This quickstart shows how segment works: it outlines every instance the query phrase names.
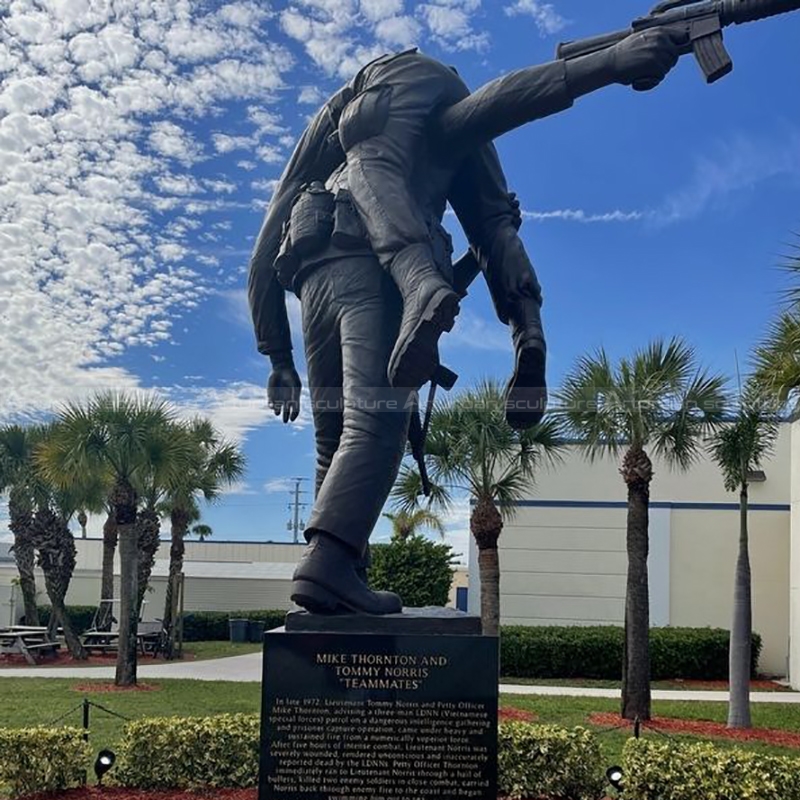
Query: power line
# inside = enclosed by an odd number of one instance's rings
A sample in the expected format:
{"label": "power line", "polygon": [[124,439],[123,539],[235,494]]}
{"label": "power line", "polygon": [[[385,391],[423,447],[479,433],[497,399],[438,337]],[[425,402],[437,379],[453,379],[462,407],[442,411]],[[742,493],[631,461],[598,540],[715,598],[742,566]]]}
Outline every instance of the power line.
{"label": "power line", "polygon": [[300,495],[308,493],[300,489],[301,483],[307,479],[303,477],[290,478],[294,483],[294,488],[290,493],[293,502],[288,505],[289,510],[293,512],[287,524],[287,528],[293,535],[293,542],[298,544],[301,530],[305,528],[305,521],[300,518],[300,509],[307,507],[308,504],[300,501]]}

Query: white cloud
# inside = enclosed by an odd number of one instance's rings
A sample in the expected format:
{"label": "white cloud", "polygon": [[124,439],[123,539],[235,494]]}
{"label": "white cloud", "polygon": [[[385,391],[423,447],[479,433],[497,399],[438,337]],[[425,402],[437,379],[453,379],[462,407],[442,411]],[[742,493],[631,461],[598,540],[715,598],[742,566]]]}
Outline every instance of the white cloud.
{"label": "white cloud", "polygon": [[452,546],[454,555],[458,557],[456,562],[467,565],[469,557],[470,526],[469,526],[471,510],[469,496],[464,496],[455,499],[450,509],[441,516],[445,527],[445,542]]}
{"label": "white cloud", "polygon": [[473,24],[473,17],[480,8],[480,0],[437,0],[434,2],[417,6],[417,13],[425,23],[433,39],[445,49],[456,50],[470,50],[483,51],[489,47],[489,33],[475,31]]}
{"label": "white cloud", "polygon": [[294,483],[290,477],[283,477],[281,478],[271,479],[264,484],[263,489],[266,494],[276,494],[288,492],[293,488]]}
{"label": "white cloud", "polygon": [[750,138],[742,135],[729,137],[725,140],[717,142],[712,155],[701,156],[697,158],[692,178],[686,186],[670,195],[661,206],[650,214],[657,224],[667,224],[690,218],[696,218],[711,208],[715,208],[759,184],[771,180],[788,177],[800,178],[800,130],[789,128],[770,138]]}
{"label": "white cloud", "polygon": [[202,148],[189,133],[175,123],[165,120],[153,124],[149,136],[149,144],[157,153],[177,160],[185,166],[190,166],[202,158]]}
{"label": "white cloud", "polygon": [[506,6],[504,10],[506,15],[510,16],[527,15],[532,17],[542,36],[555,34],[562,30],[569,23],[556,10],[552,4],[538,0],[516,0],[510,5]]}
{"label": "white cloud", "polygon": [[609,212],[592,213],[581,209],[558,209],[547,211],[521,211],[524,220],[543,221],[556,220],[585,223],[633,222],[642,220],[647,216],[647,212],[635,211],[626,212],[617,209]]}
{"label": "white cloud", "polygon": [[452,332],[444,336],[441,341],[441,346],[443,351],[464,347],[477,350],[511,352],[512,348],[510,333],[507,327],[496,320],[487,320],[471,311],[462,307]]}
{"label": "white cloud", "polygon": [[[234,442],[241,442],[254,430],[278,419],[268,407],[265,387],[247,382],[235,382],[216,387],[186,387],[176,386],[162,390],[185,418],[200,415],[209,418],[218,430],[228,439]],[[309,422],[310,418],[304,415],[293,424],[302,428]]]}
{"label": "white cloud", "polygon": [[[190,170],[204,155],[191,118],[221,113],[232,100],[259,104],[243,132],[263,146],[286,133],[265,105],[284,84],[284,75],[294,64],[292,57],[267,29],[270,11],[258,2],[223,2],[213,9],[179,0],[158,2],[66,0],[18,1],[6,6],[0,33],[0,174],[0,316],[0,418],[33,416],[103,388],[137,389],[140,379],[112,362],[132,347],[153,346],[171,340],[171,321],[182,309],[194,307],[208,292],[202,278],[179,264],[188,255],[186,215],[249,207],[249,202],[201,198],[204,187]],[[257,415],[238,393],[236,430],[243,431]],[[214,178],[205,183],[216,194],[230,192],[230,182]],[[175,174],[176,163],[188,172]]]}
{"label": "white cloud", "polygon": [[448,50],[483,50],[489,45],[488,33],[476,29],[474,22],[481,9],[481,0],[435,0],[424,4],[408,3],[403,0],[296,0],[280,13],[280,23],[284,33],[304,46],[307,55],[329,75],[347,79],[368,61],[395,47],[403,47],[427,38]]}
{"label": "white cloud", "polygon": [[245,481],[238,481],[233,484],[222,489],[222,495],[245,496],[256,495],[259,493],[254,489]]}
{"label": "white cloud", "polygon": [[298,103],[317,106],[321,104],[325,98],[321,90],[316,86],[306,86],[302,87],[298,96]]}

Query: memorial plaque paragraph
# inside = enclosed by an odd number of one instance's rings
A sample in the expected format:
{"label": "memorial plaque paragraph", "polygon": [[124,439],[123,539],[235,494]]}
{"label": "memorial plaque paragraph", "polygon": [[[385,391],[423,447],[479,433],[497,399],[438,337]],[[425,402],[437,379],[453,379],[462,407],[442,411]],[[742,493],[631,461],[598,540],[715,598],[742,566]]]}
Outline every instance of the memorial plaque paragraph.
{"label": "memorial plaque paragraph", "polygon": [[266,638],[260,800],[399,800],[437,798],[496,799],[497,695],[497,640],[472,636],[391,636],[368,634],[270,633]]}

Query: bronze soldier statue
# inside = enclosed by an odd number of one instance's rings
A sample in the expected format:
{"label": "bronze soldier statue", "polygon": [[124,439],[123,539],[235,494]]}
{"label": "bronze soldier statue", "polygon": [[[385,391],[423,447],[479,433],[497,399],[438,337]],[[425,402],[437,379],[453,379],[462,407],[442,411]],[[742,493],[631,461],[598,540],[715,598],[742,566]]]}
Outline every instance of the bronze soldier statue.
{"label": "bronze soldier statue", "polygon": [[[397,475],[409,429],[409,397],[433,376],[438,366],[438,339],[454,325],[467,274],[476,262],[484,274],[498,317],[511,328],[516,360],[506,395],[508,423],[519,429],[537,424],[545,409],[545,340],[540,319],[541,291],[518,232],[519,216],[491,140],[526,123],[569,108],[578,97],[615,83],[642,89],[656,86],[676,63],[686,38],[669,31],[647,30],[593,54],[518,70],[471,93],[454,70],[414,50],[380,58],[369,64],[327,102],[304,131],[275,191],[250,261],[249,296],[259,351],[272,360],[267,402],[286,423],[298,416],[301,384],[294,366],[284,292],[293,290],[301,300],[304,341],[317,447],[316,497],[305,535],[309,544],[293,576],[292,601],[314,613],[399,613],[403,604],[396,594],[369,590],[365,578],[369,538]],[[469,241],[470,253],[453,266],[451,241],[441,222],[449,201]]]}

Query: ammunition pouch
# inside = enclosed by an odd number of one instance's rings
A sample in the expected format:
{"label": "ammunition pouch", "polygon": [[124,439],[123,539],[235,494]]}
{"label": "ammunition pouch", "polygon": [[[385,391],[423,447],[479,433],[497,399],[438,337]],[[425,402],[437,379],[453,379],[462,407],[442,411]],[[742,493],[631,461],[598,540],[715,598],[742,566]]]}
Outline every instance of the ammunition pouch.
{"label": "ammunition pouch", "polygon": [[290,217],[290,224],[291,247],[297,257],[303,259],[311,257],[326,247],[333,233],[334,221],[333,217],[334,205],[334,196],[321,182],[313,182],[302,191],[293,205]]}
{"label": "ammunition pouch", "polygon": [[370,246],[364,225],[347,189],[339,188],[335,195],[317,181],[304,188],[294,201],[289,219],[283,229],[280,247],[274,265],[280,283],[286,290],[292,290],[303,260],[308,260],[324,253],[331,243],[340,250],[362,250]]}
{"label": "ammunition pouch", "polygon": [[331,239],[336,247],[346,250],[360,248],[367,244],[367,234],[360,216],[353,202],[349,191],[343,187],[336,192],[334,207],[334,224]]}

